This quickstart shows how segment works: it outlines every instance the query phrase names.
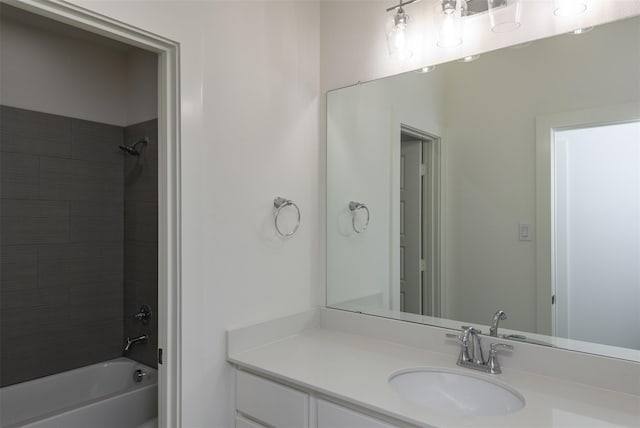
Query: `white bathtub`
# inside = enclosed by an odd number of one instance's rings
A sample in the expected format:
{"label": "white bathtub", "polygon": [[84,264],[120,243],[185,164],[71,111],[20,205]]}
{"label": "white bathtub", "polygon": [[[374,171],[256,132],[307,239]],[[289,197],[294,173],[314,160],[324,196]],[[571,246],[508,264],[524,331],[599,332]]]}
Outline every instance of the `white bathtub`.
{"label": "white bathtub", "polygon": [[[118,358],[112,360],[25,382],[0,389],[0,427],[7,428],[134,428],[157,415],[157,370],[126,358]],[[139,383],[133,381],[133,374],[136,369],[140,369],[147,373]]]}

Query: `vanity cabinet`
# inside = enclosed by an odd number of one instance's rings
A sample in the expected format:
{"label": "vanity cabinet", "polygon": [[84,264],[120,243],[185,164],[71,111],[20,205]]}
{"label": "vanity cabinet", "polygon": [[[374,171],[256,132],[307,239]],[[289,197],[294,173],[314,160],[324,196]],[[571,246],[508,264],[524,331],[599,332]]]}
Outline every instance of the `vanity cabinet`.
{"label": "vanity cabinet", "polygon": [[237,412],[269,426],[278,427],[288,427],[309,428],[309,398],[308,394],[252,374],[242,371],[237,371],[236,380],[236,408]]}
{"label": "vanity cabinet", "polygon": [[262,428],[266,427],[285,428],[390,428],[407,427],[408,425],[401,422],[395,423],[388,422],[386,417],[378,417],[364,413],[328,400],[319,397],[312,391],[302,391],[266,378],[240,370],[236,370],[236,428]]}

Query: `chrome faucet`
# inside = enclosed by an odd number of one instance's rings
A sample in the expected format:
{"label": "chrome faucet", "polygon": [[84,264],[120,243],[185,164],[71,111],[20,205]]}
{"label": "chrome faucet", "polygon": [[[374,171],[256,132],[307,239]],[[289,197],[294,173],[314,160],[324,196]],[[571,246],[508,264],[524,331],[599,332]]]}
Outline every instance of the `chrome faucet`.
{"label": "chrome faucet", "polygon": [[127,337],[124,348],[124,352],[125,352],[129,351],[132,345],[136,343],[147,343],[148,339],[148,334],[144,334],[133,338]]}
{"label": "chrome faucet", "polygon": [[478,364],[483,364],[484,362],[483,352],[481,347],[479,334],[482,332],[470,326],[463,326],[463,336],[466,336],[466,343],[467,357],[464,361],[469,361]]}
{"label": "chrome faucet", "polygon": [[502,372],[497,356],[498,347],[512,350],[514,349],[512,345],[497,343],[490,344],[489,358],[485,361],[482,354],[482,348],[479,334],[482,332],[470,326],[464,326],[460,335],[447,333],[445,337],[454,338],[460,341],[461,345],[461,350],[458,358],[457,365],[464,367],[486,372],[492,374],[498,374]]}
{"label": "chrome faucet", "polygon": [[503,310],[498,310],[494,315],[490,329],[490,336],[494,337],[498,337],[498,331],[499,321],[502,320],[506,320],[507,318],[506,314]]}

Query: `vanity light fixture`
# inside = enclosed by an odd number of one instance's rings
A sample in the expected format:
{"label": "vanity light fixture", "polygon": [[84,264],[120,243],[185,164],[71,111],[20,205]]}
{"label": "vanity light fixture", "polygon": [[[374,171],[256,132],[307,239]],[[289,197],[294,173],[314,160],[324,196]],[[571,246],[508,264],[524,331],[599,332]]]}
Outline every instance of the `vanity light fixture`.
{"label": "vanity light fixture", "polygon": [[577,15],[583,13],[587,8],[587,0],[554,0],[554,13],[556,16],[560,16],[564,17]]}
{"label": "vanity light fixture", "polygon": [[519,28],[521,24],[521,0],[487,0],[491,28],[494,33],[501,33],[513,31]]}
{"label": "vanity light fixture", "polygon": [[409,23],[410,17],[405,12],[403,7],[419,0],[410,0],[406,1],[400,0],[399,4],[386,9],[387,12],[396,11],[394,15],[387,20],[386,31],[387,42],[390,56],[394,59],[403,60],[407,60],[413,56],[413,44],[415,41],[412,35],[412,29]]}

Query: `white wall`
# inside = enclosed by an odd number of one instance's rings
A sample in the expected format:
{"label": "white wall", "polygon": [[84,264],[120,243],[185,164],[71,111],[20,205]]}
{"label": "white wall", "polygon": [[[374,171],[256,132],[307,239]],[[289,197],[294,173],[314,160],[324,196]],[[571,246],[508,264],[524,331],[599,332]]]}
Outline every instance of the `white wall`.
{"label": "white wall", "polygon": [[156,54],[138,49],[136,49],[126,54],[126,121],[127,125],[134,124],[158,118],[158,113],[157,101],[158,95],[158,59]]}
{"label": "white wall", "polygon": [[[640,349],[640,334],[630,334],[630,326],[640,326],[640,213],[640,122],[567,130],[555,133],[555,147],[566,154],[566,161],[562,164],[556,160],[557,189],[556,198],[567,203],[557,205],[556,216],[567,220],[557,223],[556,236],[567,248],[567,253],[557,255],[562,272],[566,272],[565,281],[557,279],[558,298],[566,296],[567,314],[557,318],[558,328],[567,332],[565,337],[630,348]],[[558,227],[559,223],[566,223],[566,227]]]}
{"label": "white wall", "polygon": [[[226,360],[225,333],[226,329],[318,306],[320,248],[323,237],[318,234],[319,186],[318,104],[319,88],[319,10],[316,2],[292,2],[73,1],[83,7],[180,42],[182,177],[182,356],[182,413],[184,428],[233,426],[233,387],[230,367]],[[300,206],[303,222],[295,237],[284,241],[275,236],[273,225],[273,198],[278,195],[291,199]]]}
{"label": "white wall", "polygon": [[157,117],[157,63],[155,55],[136,49],[124,49],[104,43],[97,43],[90,38],[84,38],[58,25],[43,26],[38,19],[35,24],[26,23],[22,14],[17,20],[3,15],[0,36],[1,67],[0,80],[0,103],[9,106],[122,126],[129,125]]}

